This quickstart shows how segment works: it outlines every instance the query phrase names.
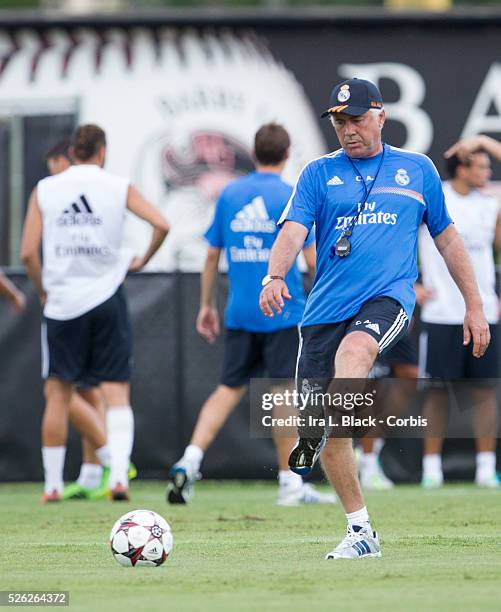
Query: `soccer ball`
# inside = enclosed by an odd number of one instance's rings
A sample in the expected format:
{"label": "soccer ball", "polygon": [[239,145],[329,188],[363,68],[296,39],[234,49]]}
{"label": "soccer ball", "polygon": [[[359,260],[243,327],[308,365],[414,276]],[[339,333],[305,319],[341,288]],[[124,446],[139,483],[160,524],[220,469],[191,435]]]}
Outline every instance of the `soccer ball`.
{"label": "soccer ball", "polygon": [[170,526],[164,518],[152,511],[141,509],[127,513],[117,520],[112,529],[110,535],[111,550],[114,557],[119,564],[126,567],[147,566],[158,566],[163,564],[172,550],[173,544],[173,538]]}

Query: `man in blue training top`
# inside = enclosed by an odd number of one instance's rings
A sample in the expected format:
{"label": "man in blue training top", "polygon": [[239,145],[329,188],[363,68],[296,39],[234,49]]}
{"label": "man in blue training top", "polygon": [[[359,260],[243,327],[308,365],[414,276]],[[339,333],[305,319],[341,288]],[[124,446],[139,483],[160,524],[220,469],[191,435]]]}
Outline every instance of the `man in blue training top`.
{"label": "man in blue training top", "polygon": [[[416,257],[418,226],[425,222],[465,301],[464,344],[473,340],[473,355],[480,358],[487,348],[490,338],[470,260],[447,212],[439,176],[432,162],[424,155],[402,150],[382,143],[381,134],[385,119],[381,94],[374,84],[366,80],[350,79],[337,85],[332,92],[330,108],[322,114],[330,118],[342,148],[308,164],[301,173],[291,199],[280,220],[283,226],[270,255],[267,283],[260,296],[261,309],[267,317],[283,311],[284,299],[290,300],[286,274],[315,223],[317,251],[317,272],[312,290],[308,297],[301,325],[301,346],[298,367],[298,387],[311,391],[311,379],[331,379],[330,388],[342,385],[337,379],[366,378],[377,356],[391,349],[405,333],[415,302],[413,284],[417,276]],[[371,526],[358,480],[351,438],[326,438],[323,430],[318,437],[308,437],[302,430],[289,459],[290,469],[307,474],[322,451],[322,465],[344,507],[348,522],[347,536],[326,558],[331,559],[381,556],[378,536]]]}
{"label": "man in blue training top", "polygon": [[[190,442],[181,458],[170,470],[167,498],[170,503],[188,503],[204,453],[242,398],[251,377],[264,368],[270,378],[294,378],[299,337],[298,329],[305,303],[301,274],[294,262],[287,276],[287,282],[294,299],[283,311],[281,317],[273,320],[267,319],[260,310],[258,303],[262,277],[266,274],[270,252],[278,232],[277,223],[291,195],[292,187],[279,178],[288,158],[290,142],[289,135],[282,126],[267,123],[256,132],[254,153],[256,161],[256,171],[229,184],[222,193],[217,203],[214,220],[206,234],[209,245],[208,253],[201,281],[201,301],[196,330],[211,344],[219,333],[219,317],[214,301],[214,292],[221,250],[225,248],[228,262],[229,294],[225,316],[226,329],[223,371],[220,384],[207,400],[202,408]],[[288,458],[295,442],[294,438],[275,436],[279,468],[279,494],[277,504],[287,505],[337,501],[333,494],[320,494],[289,469]],[[313,231],[304,244],[304,252],[309,269],[313,271],[316,263]]]}

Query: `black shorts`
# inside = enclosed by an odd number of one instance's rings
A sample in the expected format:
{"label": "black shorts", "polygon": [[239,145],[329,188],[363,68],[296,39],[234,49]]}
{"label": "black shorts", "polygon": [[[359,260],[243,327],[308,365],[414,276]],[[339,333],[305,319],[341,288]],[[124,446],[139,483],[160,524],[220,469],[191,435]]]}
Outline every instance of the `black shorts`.
{"label": "black shorts", "polygon": [[399,302],[389,297],[378,297],[364,304],[357,315],[347,320],[336,323],[302,327],[300,331],[301,335],[300,354],[298,362],[297,377],[299,381],[303,378],[313,378],[329,380],[334,376],[334,358],[342,339],[348,334],[355,331],[363,331],[375,338],[379,345],[380,355],[385,355],[406,333],[408,322],[408,318]]}
{"label": "black shorts", "polygon": [[126,301],[121,286],[112,297],[83,315],[69,320],[56,320],[45,317],[42,329],[42,374],[44,378],[54,377],[65,382],[88,386],[93,386],[103,382],[127,382],[130,378],[132,343],[132,336]]}
{"label": "black shorts", "polygon": [[390,366],[399,365],[418,365],[418,352],[416,344],[416,339],[410,333],[406,333],[392,348],[379,358],[380,362]]}
{"label": "black shorts", "polygon": [[294,378],[299,340],[298,327],[292,327],[269,333],[257,333],[238,330],[226,329],[223,368],[221,383],[229,387],[238,387],[248,384],[251,378],[265,375],[271,378]]}
{"label": "black shorts", "polygon": [[484,356],[477,358],[472,355],[472,342],[467,346],[463,346],[463,325],[457,325],[422,323],[422,329],[419,340],[419,360],[420,376],[425,377],[453,380],[460,379],[494,379],[499,377],[499,364],[498,325],[490,325],[491,342]]}

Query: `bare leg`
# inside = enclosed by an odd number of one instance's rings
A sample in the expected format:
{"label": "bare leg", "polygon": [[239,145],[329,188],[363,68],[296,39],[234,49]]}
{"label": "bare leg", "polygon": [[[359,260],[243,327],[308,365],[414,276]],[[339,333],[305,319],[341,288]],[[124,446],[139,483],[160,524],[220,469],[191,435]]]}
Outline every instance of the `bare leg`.
{"label": "bare leg", "polygon": [[42,445],[46,447],[56,447],[65,446],[67,441],[69,407],[72,390],[72,385],[51,377],[46,381],[44,390],[46,403],[42,423]]}
{"label": "bare leg", "polygon": [[360,444],[362,448],[364,454],[369,454],[373,453],[374,449],[374,444],[375,438],[364,438],[360,439]]}
{"label": "bare leg", "polygon": [[337,493],[346,513],[354,512],[364,507],[364,502],[357,475],[357,469],[352,446],[352,440],[344,438],[329,438],[325,446],[321,456],[322,466],[331,484]]}
{"label": "bare leg", "polygon": [[274,443],[276,448],[278,465],[278,469],[281,471],[288,471],[289,467],[288,462],[290,454],[296,442],[296,438],[291,438],[282,436],[273,429],[273,435]]}
{"label": "bare leg", "polygon": [[447,412],[448,396],[446,390],[430,389],[428,393],[423,409],[423,418],[426,418],[428,423],[427,430],[431,433],[424,438],[424,455],[437,455],[441,454],[447,421]]}
{"label": "bare leg", "polygon": [[99,386],[104,399],[105,405],[108,410],[116,408],[119,408],[130,405],[130,384],[127,382],[104,382]]}
{"label": "bare leg", "polygon": [[[358,477],[351,439],[342,439],[330,438],[327,443],[321,457],[323,468],[329,480],[334,487],[344,508],[346,513],[356,512],[365,506]],[[365,379],[373,365],[378,353],[378,345],[375,339],[368,334],[359,331],[348,334],[342,341],[335,356],[335,378],[345,379],[352,378]]]}
{"label": "bare leg", "polygon": [[[81,397],[91,405],[97,414],[106,441],[106,432],[105,409],[104,399],[99,389],[97,388],[89,388],[87,389],[81,389],[77,391]],[[96,464],[100,463],[99,459],[95,453],[95,449],[102,447],[93,445],[87,438],[83,438],[82,443],[82,451],[83,463]],[[71,410],[70,412],[70,419],[71,417]]]}
{"label": "bare leg", "polygon": [[229,416],[241,400],[245,393],[245,386],[235,388],[220,384],[204,403],[198,417],[192,436],[190,444],[196,446],[205,452],[221,429]]}
{"label": "bare leg", "polygon": [[496,448],[496,439],[498,428],[498,412],[496,396],[494,389],[484,389],[478,388],[471,391],[474,403],[473,426],[477,453],[486,452],[495,452]]}
{"label": "bare leg", "polygon": [[[283,435],[282,428],[278,427],[273,428],[273,438],[277,454],[278,467],[279,471],[289,471],[288,459],[293,448],[296,442],[296,437],[287,437]],[[290,406],[282,406],[273,406],[273,418],[286,418],[294,413]],[[279,393],[283,394],[286,391],[292,392],[295,388],[293,383],[289,386],[272,388],[272,393]]]}
{"label": "bare leg", "polygon": [[[92,390],[80,390],[77,392],[73,393],[71,397],[69,414],[71,422],[76,429],[80,432],[83,438],[82,442],[83,446],[83,463],[100,463],[95,454],[95,449],[100,448],[106,444],[106,436],[103,416],[97,411],[101,409],[102,400],[96,395],[97,391],[93,394],[88,392]],[[96,406],[87,400],[97,401],[98,405]]]}
{"label": "bare leg", "polygon": [[44,487],[45,495],[43,501],[58,501],[63,491],[63,473],[68,427],[68,416],[70,399],[72,391],[72,385],[51,377],[46,381],[44,389],[45,399],[45,408],[42,423],[42,454],[45,483]]}

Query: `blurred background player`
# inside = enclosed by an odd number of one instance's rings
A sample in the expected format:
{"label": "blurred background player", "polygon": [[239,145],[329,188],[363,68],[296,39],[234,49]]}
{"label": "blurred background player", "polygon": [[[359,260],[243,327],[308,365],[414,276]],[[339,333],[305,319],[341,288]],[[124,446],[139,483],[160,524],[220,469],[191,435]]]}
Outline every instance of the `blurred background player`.
{"label": "blurred background player", "polygon": [[[406,334],[389,352],[378,359],[368,376],[376,379],[387,378],[392,378],[408,380],[416,380],[418,376],[418,356],[414,338],[411,334],[412,322]],[[358,464],[361,487],[366,490],[388,490],[393,488],[393,483],[384,472],[380,460],[380,455],[384,445],[384,438],[375,436],[373,431],[372,436],[359,439]],[[409,387],[390,384],[387,396],[385,393],[385,401],[394,406],[405,405],[411,396],[403,398],[402,394],[408,392]],[[416,302],[419,303],[418,291],[416,289]]]}
{"label": "blurred background player", "polygon": [[[94,124],[77,127],[71,143],[70,154],[74,165],[59,174],[41,180],[31,194],[23,235],[21,253],[29,274],[38,290],[44,309],[44,321],[42,331],[42,351],[46,406],[42,423],[42,452],[45,477],[44,501],[59,501],[63,491],[63,471],[66,446],[68,413],[74,385],[83,380],[91,380],[99,384],[107,407],[107,426],[110,469],[109,484],[113,500],[128,500],[128,467],[133,444],[134,424],[129,395],[131,348],[131,331],[125,298],[121,287],[127,271],[138,271],[149,261],[165,239],[169,228],[166,220],[127,180],[103,171],[106,155],[106,139],[104,131]],[[122,248],[123,226],[126,208],[153,226],[151,242],[143,257],[135,257],[127,250]],[[39,251],[41,242],[43,246],[43,269]]]}
{"label": "blurred background player", "polygon": [[[170,503],[188,503],[204,454],[234,409],[243,397],[251,377],[263,367],[270,378],[293,379],[299,340],[297,327],[306,301],[299,269],[294,264],[287,278],[294,299],[281,317],[266,319],[260,310],[258,302],[262,279],[266,275],[269,254],[278,232],[277,223],[292,193],[292,187],[280,178],[289,155],[290,138],[283,126],[271,123],[261,127],[255,135],[254,151],[256,171],[229,184],[219,198],[212,224],[205,235],[209,245],[205,266],[201,279],[201,302],[196,324],[198,332],[211,344],[220,333],[218,312],[215,305],[214,294],[221,251],[225,248],[228,260],[229,294],[225,317],[224,363],[220,384],[203,405],[190,442],[181,458],[170,470],[167,498]],[[288,468],[288,458],[295,440],[281,436],[275,431],[274,442],[277,450],[279,473],[279,491],[277,503],[281,505],[295,505],[300,503],[335,502],[335,495],[320,494]],[[303,250],[310,271],[315,269],[314,235],[310,235]]]}
{"label": "blurred background player", "polygon": [[[484,135],[457,142],[446,154],[446,166],[450,180],[443,185],[447,207],[458,231],[461,235],[473,265],[491,335],[491,346],[481,361],[473,358],[466,347],[451,351],[463,338],[464,302],[443,261],[436,250],[428,233],[422,228],[419,243],[423,285],[433,294],[423,305],[421,314],[423,325],[420,340],[420,362],[424,375],[447,380],[462,379],[497,379],[499,372],[498,323],[500,304],[495,288],[495,264],[493,256],[493,246],[499,254],[501,247],[501,222],[499,201],[483,191],[492,175],[489,154],[501,161],[501,144]],[[486,487],[499,487],[496,472],[496,440],[498,428],[498,410],[495,387],[479,380],[477,387],[470,388],[474,407],[473,424],[476,446],[476,484]],[[426,488],[440,487],[444,482],[441,454],[446,426],[448,393],[445,388],[430,388],[422,412],[434,437],[425,437],[424,448],[422,486]]]}
{"label": "blurred background player", "polygon": [[[419,375],[417,338],[415,326],[415,317],[413,316],[406,334],[389,352],[378,358],[370,373],[370,377],[376,379],[388,378],[400,380],[401,384],[392,380],[386,390],[384,400],[396,414],[407,409],[415,396],[417,379]],[[372,436],[360,439],[357,455],[361,487],[366,490],[388,490],[393,488],[393,483],[385,473],[381,464],[380,456],[384,446],[384,432],[377,438],[372,431]],[[416,305],[420,306],[433,294],[419,283],[415,283]]]}
{"label": "blurred background player", "polygon": [[[91,381],[80,381],[72,395],[71,399],[69,415],[71,423],[82,435],[82,462],[79,475],[76,481],[65,486],[62,499],[98,499],[106,496],[108,487],[109,465],[102,465],[99,455],[105,461],[109,460],[109,453],[105,447],[106,441],[105,405],[103,397],[98,387]],[[70,139],[63,139],[50,148],[46,155],[46,164],[51,175],[56,175],[66,170],[72,165],[69,153],[70,145]],[[131,463],[128,474],[129,480],[135,478],[138,472]]]}

